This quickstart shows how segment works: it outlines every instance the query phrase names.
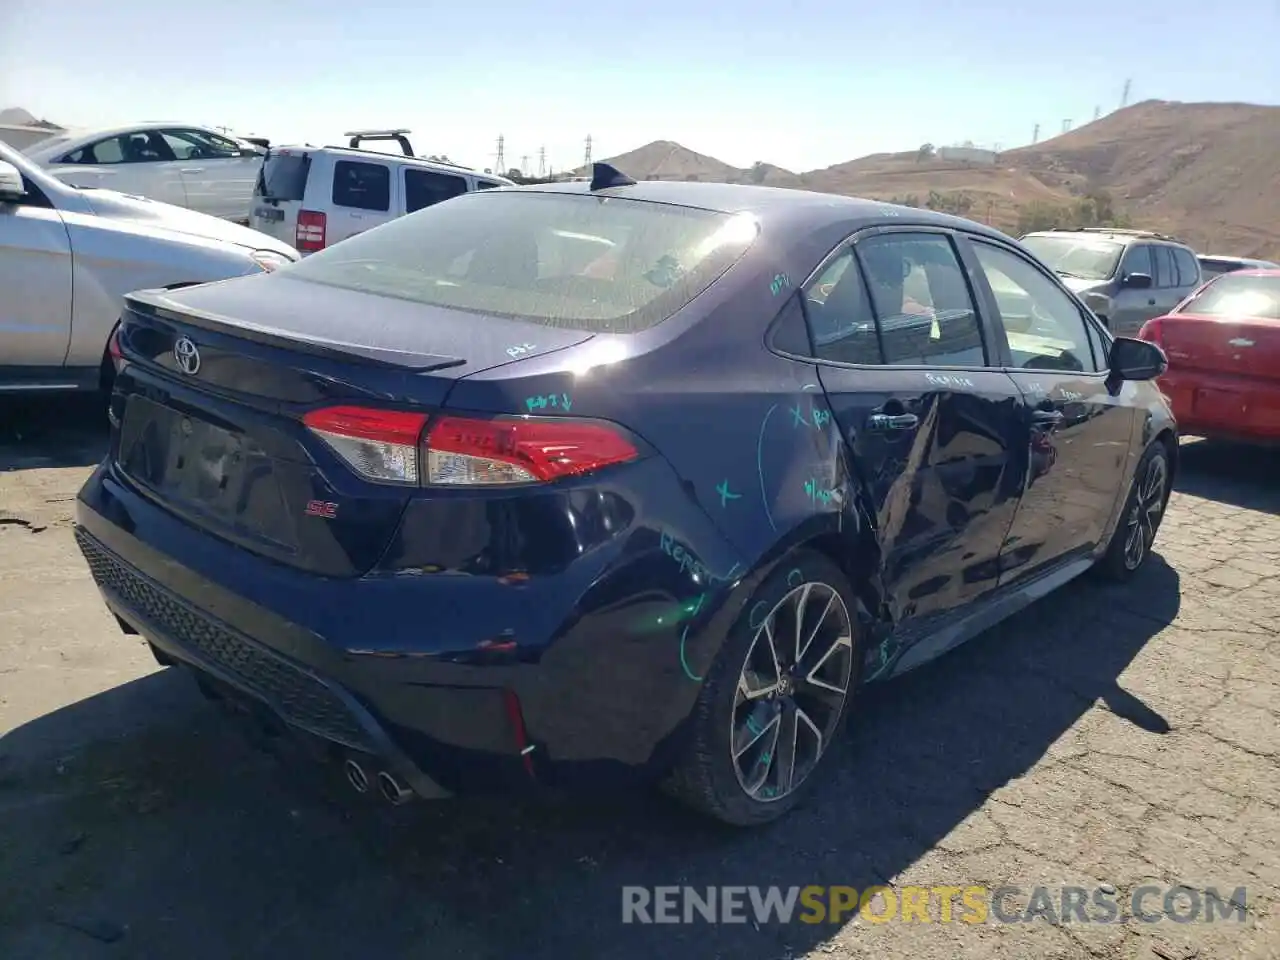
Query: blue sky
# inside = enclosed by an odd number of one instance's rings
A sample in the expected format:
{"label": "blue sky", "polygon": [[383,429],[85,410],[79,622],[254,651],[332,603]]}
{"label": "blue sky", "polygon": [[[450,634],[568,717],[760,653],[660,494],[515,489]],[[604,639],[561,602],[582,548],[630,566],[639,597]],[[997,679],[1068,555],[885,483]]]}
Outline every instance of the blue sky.
{"label": "blue sky", "polygon": [[335,142],[353,126],[407,126],[418,151],[491,167],[497,134],[504,134],[508,167],[545,146],[549,163],[559,168],[581,163],[585,135],[592,134],[597,159],[664,137],[744,167],[759,158],[801,171],[875,152],[970,140],[1007,147],[1027,143],[1037,122],[1044,138],[1071,117],[1077,125],[1118,106],[1125,78],[1133,78],[1132,99],[1280,103],[1280,73],[1275,52],[1280,32],[1280,0],[1238,0],[1222,11],[1203,0],[1137,4],[1083,0],[1017,4],[1007,0],[916,0],[768,3],[757,0],[653,0],[451,3],[371,0],[222,0],[188,3],[160,0],[0,0],[0,107],[19,105],[62,124],[93,125],[165,118],[218,125],[283,141]]}

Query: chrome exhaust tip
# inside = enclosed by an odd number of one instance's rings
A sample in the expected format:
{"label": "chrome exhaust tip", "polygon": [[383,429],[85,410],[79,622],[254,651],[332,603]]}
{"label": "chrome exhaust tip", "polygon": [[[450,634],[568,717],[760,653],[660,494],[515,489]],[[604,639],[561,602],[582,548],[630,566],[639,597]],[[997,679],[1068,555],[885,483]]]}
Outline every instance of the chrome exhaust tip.
{"label": "chrome exhaust tip", "polygon": [[386,771],[380,771],[377,776],[379,789],[383,797],[390,803],[394,805],[401,805],[413,799],[414,795],[412,790],[400,782],[398,778]]}
{"label": "chrome exhaust tip", "polygon": [[347,759],[344,766],[345,773],[348,783],[359,793],[364,794],[368,792],[370,785],[369,779],[363,767],[353,759]]}

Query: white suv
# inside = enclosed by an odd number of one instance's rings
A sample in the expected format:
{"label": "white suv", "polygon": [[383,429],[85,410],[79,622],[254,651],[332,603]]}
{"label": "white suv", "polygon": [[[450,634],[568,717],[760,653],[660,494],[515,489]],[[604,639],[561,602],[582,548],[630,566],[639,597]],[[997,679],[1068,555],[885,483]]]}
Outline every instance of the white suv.
{"label": "white suv", "polygon": [[[249,226],[293,246],[304,256],[391,220],[458,195],[475,190],[514,185],[510,180],[444,161],[413,157],[407,130],[352,131],[348,147],[283,146],[269,149],[253,194]],[[405,155],[390,154],[359,148],[365,141],[396,141]]]}

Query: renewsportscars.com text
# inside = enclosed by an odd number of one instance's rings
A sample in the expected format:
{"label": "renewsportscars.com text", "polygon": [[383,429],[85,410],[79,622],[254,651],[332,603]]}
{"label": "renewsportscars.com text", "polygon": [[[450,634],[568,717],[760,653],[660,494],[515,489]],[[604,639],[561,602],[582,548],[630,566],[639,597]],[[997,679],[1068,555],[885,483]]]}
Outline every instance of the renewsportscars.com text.
{"label": "renewsportscars.com text", "polygon": [[1133,922],[1150,923],[1245,922],[1246,889],[1241,885],[1228,893],[1182,885],[1137,887],[1127,898],[1110,886],[1000,886],[866,887],[808,885],[787,887],[729,886],[696,888],[678,886],[622,887],[622,923],[664,924],[723,923],[789,924],[793,922],[841,924],[857,916],[874,923],[1025,923],[1040,920],[1050,923],[1116,924]]}

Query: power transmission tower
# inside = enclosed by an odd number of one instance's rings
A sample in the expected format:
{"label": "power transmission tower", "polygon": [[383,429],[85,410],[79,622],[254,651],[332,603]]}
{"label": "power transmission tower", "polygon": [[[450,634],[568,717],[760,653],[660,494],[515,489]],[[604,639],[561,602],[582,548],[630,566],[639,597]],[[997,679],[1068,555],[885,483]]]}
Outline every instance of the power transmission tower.
{"label": "power transmission tower", "polygon": [[1040,132],[1040,125],[1038,122],[1034,127],[1033,133],[1033,137],[1032,144],[1038,143],[1039,136]]}
{"label": "power transmission tower", "polygon": [[546,166],[546,148],[544,146],[539,148],[538,171],[538,175],[540,178],[545,176]]}
{"label": "power transmission tower", "polygon": [[499,134],[497,138],[496,161],[496,168],[500,174],[505,173],[504,135]]}
{"label": "power transmission tower", "polygon": [[585,140],[584,163],[584,167],[590,167],[592,163],[592,137],[588,134]]}
{"label": "power transmission tower", "polygon": [[1072,123],[1072,119],[1064,119],[1062,122],[1062,133],[1065,134],[1070,131]]}
{"label": "power transmission tower", "polygon": [[1131,89],[1132,80],[1127,78],[1124,84],[1120,106],[1122,109],[1128,105]]}
{"label": "power transmission tower", "polygon": [[1101,106],[1095,106],[1095,110],[1093,120],[1096,121],[1100,118],[1101,110]]}
{"label": "power transmission tower", "polygon": [[529,155],[522,155],[520,162],[520,169],[522,173],[527,174],[529,167]]}

